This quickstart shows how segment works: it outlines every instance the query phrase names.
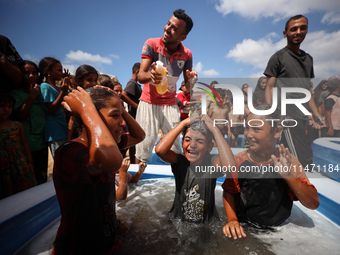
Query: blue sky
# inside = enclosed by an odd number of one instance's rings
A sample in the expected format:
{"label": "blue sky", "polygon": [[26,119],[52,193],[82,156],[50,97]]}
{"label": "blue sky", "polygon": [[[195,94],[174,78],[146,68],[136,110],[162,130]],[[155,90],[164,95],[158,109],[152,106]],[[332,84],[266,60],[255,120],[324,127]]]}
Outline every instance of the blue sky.
{"label": "blue sky", "polygon": [[262,75],[269,57],[276,51],[285,46],[286,40],[282,35],[285,22],[288,18],[296,14],[305,14],[309,19],[309,32],[301,47],[313,56],[316,77],[327,78],[331,75],[340,73],[340,0],[256,0],[197,0],[149,1],[131,0],[120,1],[98,0],[94,1],[74,0],[0,0],[0,33],[8,37],[12,42],[22,57],[38,63],[42,57],[51,56],[60,60],[65,68],[69,68],[73,73],[80,64],[92,64],[99,72],[117,76],[124,88],[131,75],[131,67],[136,62],[140,62],[142,46],[147,38],[162,36],[164,27],[175,9],[182,8],[191,16],[194,22],[194,27],[183,44],[193,51],[194,69],[198,71],[198,76],[206,80],[220,78],[257,78]]}

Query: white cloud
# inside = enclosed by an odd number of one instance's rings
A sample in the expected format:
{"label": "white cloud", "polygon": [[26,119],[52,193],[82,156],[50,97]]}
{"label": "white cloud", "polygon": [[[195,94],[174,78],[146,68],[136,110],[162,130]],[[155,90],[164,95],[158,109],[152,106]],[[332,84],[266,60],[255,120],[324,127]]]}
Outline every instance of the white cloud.
{"label": "white cloud", "polygon": [[236,46],[231,50],[230,50],[226,56],[228,58],[232,58],[237,62],[254,66],[254,68],[263,68],[266,66],[268,59],[268,54],[270,58],[271,54],[285,46],[286,41],[283,39],[275,43],[273,43],[272,39],[272,35],[267,36],[256,41],[252,39],[245,39],[240,43],[236,44]]}
{"label": "white cloud", "polygon": [[66,55],[66,61],[86,62],[98,63],[105,64],[112,64],[112,60],[111,59],[107,57],[103,57],[98,54],[94,55],[93,54],[81,51],[82,50],[75,51],[69,50],[71,51],[67,54]]}
{"label": "white cloud", "polygon": [[199,77],[200,76],[206,76],[210,77],[214,76],[218,76],[219,74],[216,70],[212,69],[208,70],[204,70],[203,68],[203,64],[200,62],[198,62],[195,66],[194,64],[193,70],[197,71]]}
{"label": "white cloud", "polygon": [[76,70],[78,67],[77,65],[61,64],[63,65],[63,69],[68,69],[70,73],[71,74],[75,74]]}
{"label": "white cloud", "polygon": [[33,56],[29,54],[23,54],[22,57],[24,60],[29,60],[37,64],[38,65],[40,60]]}
{"label": "white cloud", "polygon": [[324,31],[320,31],[307,34],[305,41],[301,46],[305,51],[310,53],[313,57],[314,63],[314,67],[315,75],[319,77],[327,78],[332,75],[340,73],[340,46],[340,30],[330,33]]}
{"label": "white cloud", "polygon": [[252,0],[218,0],[218,4],[215,5],[216,10],[224,15],[227,15],[231,13],[236,13],[244,17],[249,17],[255,19],[259,19],[264,17],[268,18],[272,18],[276,22],[283,19],[293,16],[300,13],[305,14],[315,11],[322,11],[326,13],[322,19],[322,22],[332,24],[340,24],[340,4],[339,0],[329,0],[325,1],[315,0],[274,0],[276,1],[268,0],[260,0],[256,1]]}
{"label": "white cloud", "polygon": [[108,55],[113,58],[118,59],[120,58],[120,56],[113,54]]}
{"label": "white cloud", "polygon": [[[340,58],[339,60],[340,52],[340,30],[335,32],[329,33],[322,31],[312,32],[307,34],[306,38],[302,44],[301,48],[312,55],[314,60],[314,68],[315,76],[326,78],[334,74],[340,73]],[[239,63],[253,65],[255,74],[251,74],[248,76],[255,77],[258,75],[258,71],[263,72],[271,55],[286,45],[286,37],[277,42],[273,42],[273,34],[257,40],[249,39],[245,39],[240,43],[236,44],[234,48],[227,53],[226,58],[230,58]]]}

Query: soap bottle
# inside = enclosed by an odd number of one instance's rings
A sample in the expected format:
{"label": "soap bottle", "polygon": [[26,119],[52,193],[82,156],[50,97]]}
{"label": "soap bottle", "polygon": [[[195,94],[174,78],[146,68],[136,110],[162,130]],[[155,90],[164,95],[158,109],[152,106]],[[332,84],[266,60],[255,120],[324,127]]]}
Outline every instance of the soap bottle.
{"label": "soap bottle", "polygon": [[156,71],[161,73],[162,75],[162,79],[160,83],[155,85],[157,93],[161,95],[165,94],[168,90],[168,81],[167,76],[166,69],[161,61],[157,60],[159,61],[156,61]]}

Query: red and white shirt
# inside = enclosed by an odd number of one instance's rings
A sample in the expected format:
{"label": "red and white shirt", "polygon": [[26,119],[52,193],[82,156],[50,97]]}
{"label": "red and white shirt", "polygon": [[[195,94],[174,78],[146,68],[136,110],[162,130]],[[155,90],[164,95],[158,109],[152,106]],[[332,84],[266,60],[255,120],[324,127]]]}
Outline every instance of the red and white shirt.
{"label": "red and white shirt", "polygon": [[158,105],[176,105],[176,82],[178,81],[179,77],[183,71],[192,69],[192,55],[191,51],[180,43],[178,50],[172,54],[169,53],[161,39],[162,38],[149,38],[145,43],[143,47],[142,54],[142,58],[152,59],[152,62],[156,62],[158,60],[162,61],[164,65],[168,70],[168,91],[163,95],[159,95],[156,90],[155,84],[152,82],[144,84],[142,94],[140,100],[153,104]]}

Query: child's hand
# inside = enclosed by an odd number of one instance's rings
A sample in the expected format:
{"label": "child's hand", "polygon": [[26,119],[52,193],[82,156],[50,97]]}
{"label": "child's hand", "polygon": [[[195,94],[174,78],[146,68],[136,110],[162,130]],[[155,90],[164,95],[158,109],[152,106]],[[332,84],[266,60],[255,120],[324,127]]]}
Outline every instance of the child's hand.
{"label": "child's hand", "polygon": [[128,170],[130,165],[130,161],[125,159],[123,159],[121,168],[119,170],[120,174],[121,172],[125,172],[125,174]]}
{"label": "child's hand", "polygon": [[235,138],[234,134],[232,132],[228,132],[228,136],[230,140],[234,140]]}
{"label": "child's hand", "polygon": [[40,93],[40,86],[36,84],[32,86],[32,88],[29,93],[29,96],[33,97],[31,98],[36,98]]}
{"label": "child's hand", "polygon": [[63,77],[68,77],[69,79],[70,75],[69,69],[64,69]]}
{"label": "child's hand", "polygon": [[203,115],[202,117],[202,121],[204,121],[204,122],[210,131],[212,132],[215,127],[214,128],[214,124],[210,117],[206,115]]}
{"label": "child's hand", "polygon": [[191,122],[200,117],[200,115],[196,112],[182,121],[184,122],[182,123],[185,123],[185,126],[189,126]]}
{"label": "child's hand", "polygon": [[95,88],[99,88],[107,90],[115,94],[115,93],[111,88],[104,86],[100,85],[96,85]]}
{"label": "child's hand", "polygon": [[65,77],[65,79],[64,77],[60,86],[61,91],[62,91],[66,93],[69,89],[69,88],[73,87],[71,86],[71,82],[69,78],[67,77]]}
{"label": "child's hand", "polygon": [[226,224],[223,228],[223,232],[227,237],[232,238],[232,237],[235,239],[239,238],[246,237],[246,235],[243,228],[238,221],[234,220],[236,221],[231,221]]}
{"label": "child's hand", "polygon": [[144,162],[140,162],[139,165],[139,171],[140,173],[144,173],[145,169],[147,166],[148,165]]}
{"label": "child's hand", "polygon": [[271,155],[271,157],[274,163],[274,166],[279,169],[280,169],[279,174],[282,176],[280,177],[287,178],[292,177],[291,172],[291,155],[287,147],[286,149],[283,144],[280,145],[278,145],[279,153],[279,157],[280,155],[279,162],[277,159],[275,155]]}
{"label": "child's hand", "polygon": [[334,131],[333,127],[329,127],[329,128],[326,135],[329,136],[333,136],[334,135]]}
{"label": "child's hand", "polygon": [[66,109],[74,114],[79,115],[86,112],[86,109],[88,109],[92,107],[95,108],[95,107],[92,100],[90,96],[83,88],[79,87],[76,87],[78,88],[71,91],[68,95],[64,97],[64,102],[63,100],[62,104],[65,108]]}
{"label": "child's hand", "polygon": [[194,71],[186,70],[186,75],[189,80],[191,88],[192,86],[193,88],[193,85],[197,82],[198,78],[197,71]]}

